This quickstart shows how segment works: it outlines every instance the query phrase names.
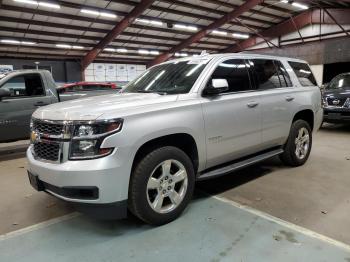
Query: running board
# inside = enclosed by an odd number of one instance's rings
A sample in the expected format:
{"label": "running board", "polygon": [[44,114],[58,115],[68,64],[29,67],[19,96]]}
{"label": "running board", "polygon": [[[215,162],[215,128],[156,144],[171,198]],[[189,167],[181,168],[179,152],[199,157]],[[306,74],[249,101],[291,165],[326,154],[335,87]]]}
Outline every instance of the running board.
{"label": "running board", "polygon": [[204,180],[212,178],[221,176],[240,169],[254,164],[270,158],[274,156],[278,155],[284,152],[283,149],[275,149],[275,150],[264,153],[260,155],[249,158],[220,168],[201,173],[198,177],[197,180],[198,181]]}

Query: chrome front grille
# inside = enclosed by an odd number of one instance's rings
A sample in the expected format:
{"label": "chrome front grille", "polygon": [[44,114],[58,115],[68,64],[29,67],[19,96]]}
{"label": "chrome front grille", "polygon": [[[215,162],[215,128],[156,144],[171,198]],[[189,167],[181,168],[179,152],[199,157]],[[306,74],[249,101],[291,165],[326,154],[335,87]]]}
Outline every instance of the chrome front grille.
{"label": "chrome front grille", "polygon": [[347,101],[347,98],[333,98],[329,97],[328,99],[327,97],[327,104],[330,106],[339,107],[343,107]]}
{"label": "chrome front grille", "polygon": [[63,124],[59,124],[47,121],[37,120],[33,120],[33,125],[32,129],[37,132],[47,135],[61,135],[63,132]]}
{"label": "chrome front grille", "polygon": [[33,144],[33,147],[35,156],[41,159],[52,161],[54,162],[59,161],[60,157],[60,144],[58,143],[49,143],[40,141]]}
{"label": "chrome front grille", "polygon": [[63,121],[40,120],[33,118],[31,128],[31,147],[34,158],[44,161],[59,163],[62,161],[62,151],[64,143],[69,141],[70,137],[70,129],[72,126],[69,122]]}

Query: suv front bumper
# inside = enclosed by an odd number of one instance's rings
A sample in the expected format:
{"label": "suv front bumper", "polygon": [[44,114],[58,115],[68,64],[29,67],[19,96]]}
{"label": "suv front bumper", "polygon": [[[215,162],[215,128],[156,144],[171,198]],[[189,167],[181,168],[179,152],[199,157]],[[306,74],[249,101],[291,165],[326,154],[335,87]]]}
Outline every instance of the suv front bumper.
{"label": "suv front bumper", "polygon": [[[63,200],[71,202],[75,204],[87,211],[91,208],[104,207],[110,208],[116,206],[124,208],[123,214],[126,213],[126,203],[128,196],[128,189],[131,165],[127,158],[123,158],[123,151],[115,149],[111,155],[98,159],[78,161],[68,161],[61,163],[50,163],[41,161],[34,158],[30,148],[27,149],[28,168],[31,184],[38,190],[42,190],[51,194]],[[36,187],[33,181],[38,182]]]}
{"label": "suv front bumper", "polygon": [[345,123],[350,122],[350,109],[346,108],[333,108],[335,109],[324,108],[324,122],[335,123]]}

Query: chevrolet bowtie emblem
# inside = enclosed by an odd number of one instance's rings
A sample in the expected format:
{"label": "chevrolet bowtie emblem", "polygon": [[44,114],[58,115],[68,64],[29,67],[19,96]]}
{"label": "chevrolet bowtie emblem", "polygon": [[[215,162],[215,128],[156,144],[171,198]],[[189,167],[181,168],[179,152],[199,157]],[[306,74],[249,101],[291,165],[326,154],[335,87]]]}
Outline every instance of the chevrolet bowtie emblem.
{"label": "chevrolet bowtie emblem", "polygon": [[39,140],[39,137],[35,131],[32,131],[30,137],[31,142],[34,143],[35,143],[38,138]]}

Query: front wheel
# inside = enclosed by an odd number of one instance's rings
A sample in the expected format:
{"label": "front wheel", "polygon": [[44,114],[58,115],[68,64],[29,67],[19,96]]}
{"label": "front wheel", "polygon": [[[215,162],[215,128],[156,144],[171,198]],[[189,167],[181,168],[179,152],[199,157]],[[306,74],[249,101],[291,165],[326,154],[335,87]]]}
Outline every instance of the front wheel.
{"label": "front wheel", "polygon": [[188,204],[191,199],[193,194],[195,177],[193,165],[186,153],[175,147],[167,146],[156,149],[145,156],[136,164],[130,181],[129,192],[129,208],[132,213],[147,223],[155,225],[161,225],[175,220],[182,212]]}
{"label": "front wheel", "polygon": [[280,158],[284,164],[291,166],[300,166],[304,164],[307,160],[310,154],[312,145],[312,131],[309,125],[306,121],[302,120],[298,120],[293,122],[288,139],[284,147],[284,153],[280,155]]}

